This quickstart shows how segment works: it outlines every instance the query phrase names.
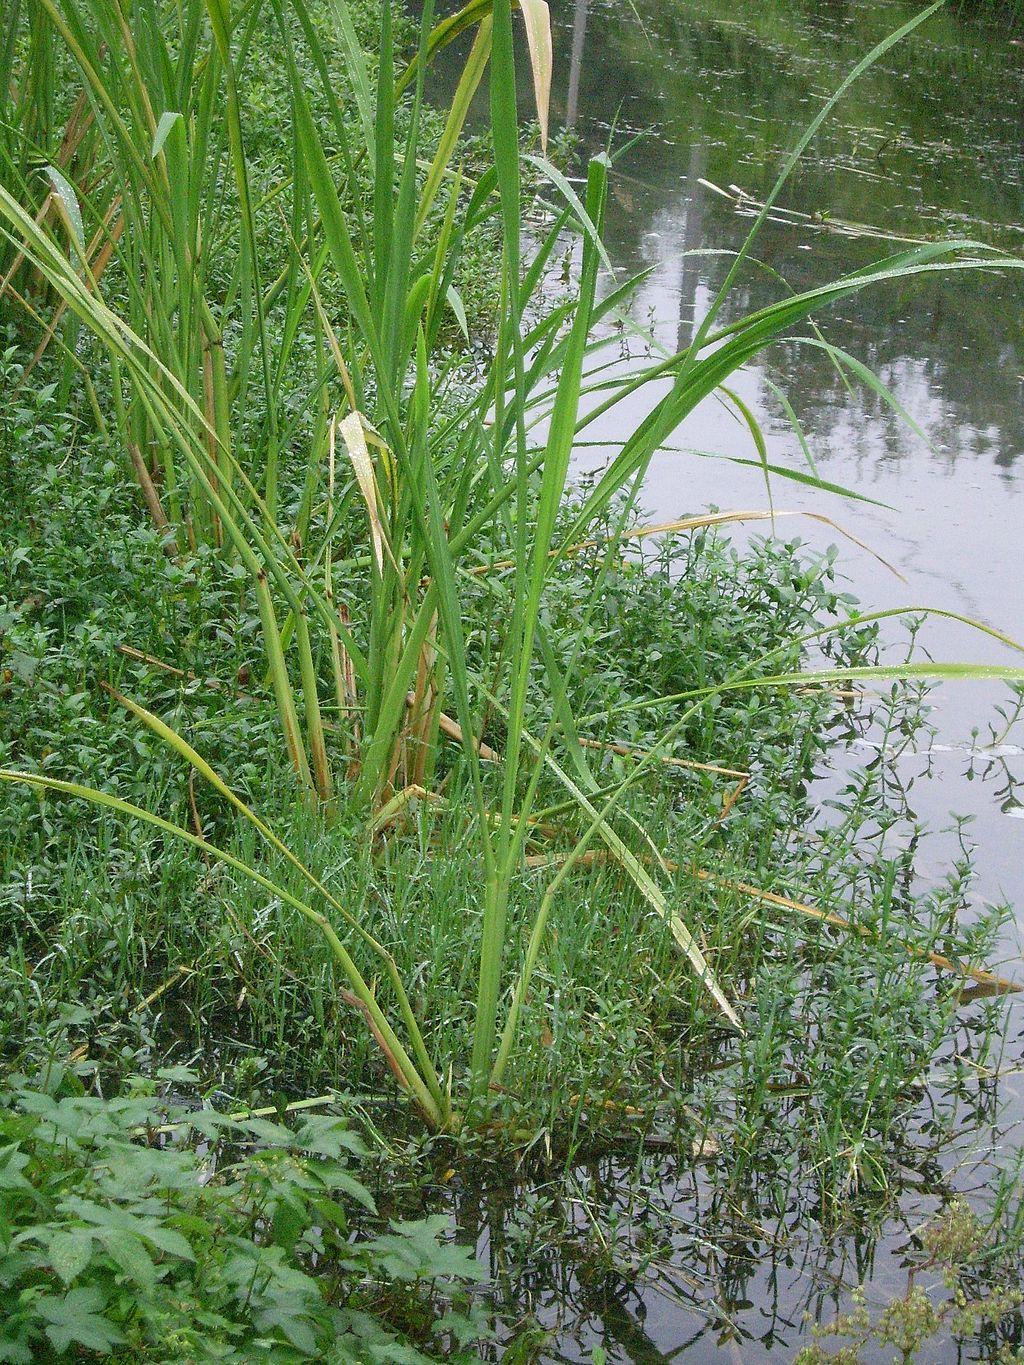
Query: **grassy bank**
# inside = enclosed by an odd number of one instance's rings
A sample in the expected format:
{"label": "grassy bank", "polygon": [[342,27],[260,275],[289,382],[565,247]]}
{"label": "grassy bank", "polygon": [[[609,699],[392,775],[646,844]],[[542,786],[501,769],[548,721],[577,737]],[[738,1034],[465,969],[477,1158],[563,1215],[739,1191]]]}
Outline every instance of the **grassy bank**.
{"label": "grassy bank", "polygon": [[[638,512],[648,461],[701,400],[718,391],[769,456],[754,419],[727,385],[732,372],[839,298],[910,275],[1020,264],[971,241],[928,244],[726,324],[724,311],[760,220],[688,350],[628,375],[604,365],[630,285],[605,288],[600,228],[610,163],[595,158],[579,193],[543,155],[550,38],[543,6],[484,5],[416,28],[390,12],[211,3],[170,13],[40,0],[3,51],[4,381],[0,474],[6,506],[1,567],[0,1047],[12,1081],[4,1101],[23,1180],[9,1222],[36,1250],[9,1271],[24,1310],[3,1346],[12,1360],[67,1346],[149,1359],[183,1302],[209,1305],[211,1359],[400,1359],[467,1350],[486,1325],[463,1293],[470,1264],[438,1243],[439,1221],[368,1232],[363,1256],[314,1281],[327,1216],[334,1258],[372,1201],[339,1157],[365,1155],[338,1124],[228,1128],[209,1209],[194,1202],[195,1158],[47,1205],[47,1235],[34,1231],[26,1189],[90,1179],[160,1126],[160,1106],[111,1110],[78,1100],[149,1091],[210,1110],[339,1101],[426,1176],[440,1151],[454,1173],[482,1151],[571,1166],[584,1153],[677,1149],[699,1158],[736,1209],[813,1204],[823,1230],[883,1213],[898,1199],[909,1154],[935,1154],[984,1107],[982,1074],[998,1037],[1001,983],[988,970],[1003,911],[965,921],[967,861],[931,887],[915,875],[912,815],[891,781],[891,752],[926,729],[926,703],[908,678],[972,668],[881,659],[876,621],[858,613],[834,566],[773,535],[737,556],[722,535],[731,518],[699,511],[655,533]],[[594,414],[650,386],[652,408],[592,485],[572,486],[571,453]],[[177,1307],[154,1292],[137,1322],[121,1279],[131,1250],[91,1228],[116,1226],[185,1264]],[[449,110],[431,112],[422,99],[425,66],[457,28],[475,35]],[[882,758],[825,799],[815,783],[831,751],[866,728],[880,737]],[[542,153],[522,159],[513,66],[525,47],[534,73]],[[461,123],[489,63],[491,141],[467,149]],[[224,1263],[202,1240],[218,1219],[263,1265]],[[291,1193],[270,1205],[261,1145],[290,1154]],[[525,174],[550,207],[546,227],[523,237]],[[172,1228],[198,1239],[185,1247],[149,1216],[169,1188]],[[367,1281],[390,1286],[380,1322],[365,1317]],[[86,1135],[55,1163],[45,1153],[66,1128]],[[436,1332],[441,1277],[459,1316]],[[236,1290],[248,1272],[265,1287],[259,1305]],[[187,1333],[167,1359],[205,1358]],[[563,256],[579,261],[570,289],[555,286]],[[273,1306],[293,1290],[303,1308],[289,1318]]]}
{"label": "grassy bank", "polygon": [[[894,748],[927,733],[927,709],[912,691],[854,706],[822,689],[802,696],[727,695],[691,716],[672,755],[686,765],[659,764],[623,809],[679,868],[667,881],[721,986],[742,1012],[745,1035],[727,1029],[666,926],[613,862],[585,865],[552,903],[547,936],[495,1116],[461,1153],[429,1154],[355,1002],[339,996],[330,950],[278,900],[175,841],[104,814],[84,821],[77,803],[15,790],[4,806],[2,1030],[6,1067],[57,1092],[114,1095],[190,1071],[186,1092],[219,1110],[336,1094],[400,1157],[407,1191],[388,1211],[412,1222],[440,1211],[428,1192],[442,1161],[460,1171],[452,1190],[474,1187],[473,1150],[512,1147],[543,1182],[607,1151],[633,1162],[666,1149],[711,1180],[731,1207],[763,1221],[803,1206],[832,1232],[886,1218],[904,1193],[907,1165],[944,1159],[987,1115],[985,1072],[999,1046],[1000,1000],[962,1004],[963,979],[918,956],[929,950],[977,967],[991,965],[1000,921],[965,922],[969,862],[932,888],[914,879],[914,841],[898,837],[915,825],[887,762],[859,773],[825,806],[813,779],[838,746],[862,733]],[[82,772],[132,800],[156,807],[301,893],[296,871],[260,853],[256,838],[98,688],[101,681],[146,699],[241,788],[295,851],[393,953],[432,1053],[462,1086],[463,1041],[472,1024],[472,963],[480,941],[476,851],[467,836],[457,745],[445,746],[439,787],[445,802],[410,805],[404,825],[374,836],[356,812],[339,805],[328,823],[297,807],[278,749],[273,697],[261,681],[239,584],[211,558],[170,562],[98,443],[83,439],[74,483],[59,476],[68,427],[44,394],[7,450],[15,548],[5,589],[5,766],[39,763],[60,776]],[[730,677],[756,647],[795,669],[807,653],[796,641],[852,609],[832,560],[812,561],[795,541],[767,540],[739,556],[713,531],[698,531],[618,563],[581,647],[603,667],[581,675],[571,703],[580,715],[607,712]],[[538,797],[538,827],[510,893],[511,942],[526,943],[534,906],[567,835],[561,789],[551,782]],[[548,584],[544,614],[554,637],[579,631],[578,603],[598,565],[592,549]],[[830,647],[836,667],[859,667],[877,656],[876,628],[857,623]],[[480,657],[501,646],[494,586],[480,580],[474,617]],[[816,924],[782,902],[757,901],[738,883],[850,916],[858,929]],[[654,736],[625,710],[606,737],[641,750]],[[544,1235],[568,1249],[577,1241],[557,1219],[558,1195]],[[622,781],[634,760],[609,752],[605,781]],[[532,1206],[524,1188],[508,1215]]]}

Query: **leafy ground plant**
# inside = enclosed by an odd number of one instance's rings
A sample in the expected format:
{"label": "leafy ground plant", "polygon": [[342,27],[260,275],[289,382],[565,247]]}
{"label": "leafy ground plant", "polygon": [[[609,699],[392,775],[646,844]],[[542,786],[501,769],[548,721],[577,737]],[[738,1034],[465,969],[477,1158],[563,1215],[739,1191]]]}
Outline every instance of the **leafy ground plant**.
{"label": "leafy ground plant", "polygon": [[[162,1103],[145,1092],[114,1100],[36,1089],[16,1080],[0,1092],[0,1278],[6,1305],[0,1328],[0,1360],[14,1363],[74,1358],[175,1361],[390,1362],[425,1365],[442,1351],[448,1360],[475,1361],[469,1345],[487,1332],[466,1291],[483,1276],[468,1249],[445,1245],[446,1218],[399,1224],[363,1241],[351,1241],[350,1214],[373,1212],[373,1201],[357,1173],[363,1145],[343,1118],[306,1115],[296,1125]],[[162,1078],[180,1087],[196,1079],[178,1069]],[[390,1325],[378,1315],[382,1300],[397,1311]]]}
{"label": "leafy ground plant", "polygon": [[[141,805],[154,799],[178,821],[301,893],[299,873],[262,850],[252,828],[233,829],[228,811],[95,685],[159,695],[159,710],[238,779],[248,803],[272,810],[280,836],[386,944],[413,996],[429,1052],[457,1070],[472,1023],[471,967],[481,928],[469,892],[478,876],[473,846],[466,841],[458,771],[447,778],[446,801],[371,842],[344,811],[327,825],[297,808],[276,764],[271,704],[253,669],[242,692],[235,677],[252,655],[252,625],[215,560],[197,556],[185,569],[165,559],[94,440],[83,443],[79,477],[71,482],[39,455],[64,422],[45,404],[15,454],[15,499],[25,510],[5,526],[12,573],[0,582],[3,666],[29,660],[33,685],[12,679],[4,696],[3,763],[65,778],[87,768],[103,788]],[[268,1060],[267,1084],[296,1094],[345,1087],[386,1091],[389,1078],[360,1013],[339,995],[328,945],[262,888],[150,829],[80,819],[80,807],[12,787],[0,813],[0,934],[8,950],[0,969],[0,1047],[22,1069],[79,1054],[103,1084],[172,1057],[231,1087],[235,1067],[252,1051]],[[675,890],[732,997],[745,998],[751,904],[733,892],[692,880],[686,862],[793,898],[812,884],[821,903],[846,914],[876,895],[848,882],[844,841],[810,864],[795,832],[821,823],[802,793],[812,765],[825,757],[845,708],[823,690],[803,696],[731,693],[695,712],[672,752],[632,788],[624,807],[680,865]],[[731,676],[754,645],[797,670],[804,655],[798,637],[844,615],[848,607],[832,560],[813,560],[796,542],[755,544],[741,557],[708,529],[665,539],[615,567],[586,635],[575,608],[603,554],[596,546],[567,562],[545,592],[545,611],[556,650],[570,639],[605,664],[599,674],[578,674],[570,700],[580,714],[650,699]],[[695,1048],[713,1018],[663,925],[625,885],[614,863],[594,863],[558,894],[509,1071],[510,1090],[545,1097],[542,1113],[517,1112],[517,1125],[560,1127],[581,1089],[640,1102],[667,1061],[674,1076],[681,1025]],[[510,934],[521,937],[553,852],[571,842],[574,825],[556,781],[548,781],[511,899]],[[888,932],[976,964],[986,961],[986,944],[932,943],[930,915],[911,908]],[[625,711],[599,736],[632,751],[645,752],[658,737],[645,710]],[[858,625],[830,656],[836,667],[872,662],[874,630]],[[502,585],[479,575],[470,611],[476,620],[501,620]],[[589,750],[608,784],[628,778],[636,759],[612,749]],[[795,930],[794,952],[807,925],[782,903],[760,903],[759,916]],[[146,656],[171,655],[179,676],[122,654],[127,638]],[[501,636],[477,630],[475,669],[483,671]],[[376,965],[366,944],[352,950],[367,977]],[[823,970],[818,988],[834,1003],[835,979]],[[748,1027],[758,1032],[758,1010],[744,1002]]]}

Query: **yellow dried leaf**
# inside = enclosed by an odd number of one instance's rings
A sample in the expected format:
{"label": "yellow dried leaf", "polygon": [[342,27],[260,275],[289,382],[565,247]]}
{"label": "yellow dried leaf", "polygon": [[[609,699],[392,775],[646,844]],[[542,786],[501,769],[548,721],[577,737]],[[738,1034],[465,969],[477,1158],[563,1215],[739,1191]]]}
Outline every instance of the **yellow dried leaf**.
{"label": "yellow dried leaf", "polygon": [[553,63],[550,15],[547,0],[520,0],[520,8],[524,18],[541,139],[542,148],[546,154],[549,120],[549,108]]}
{"label": "yellow dried leaf", "polygon": [[384,545],[385,541],[384,529],[380,514],[379,493],[372,458],[369,453],[362,415],[358,412],[351,412],[337,424],[346,448],[361,493],[367,509],[374,557],[379,571],[383,572]]}

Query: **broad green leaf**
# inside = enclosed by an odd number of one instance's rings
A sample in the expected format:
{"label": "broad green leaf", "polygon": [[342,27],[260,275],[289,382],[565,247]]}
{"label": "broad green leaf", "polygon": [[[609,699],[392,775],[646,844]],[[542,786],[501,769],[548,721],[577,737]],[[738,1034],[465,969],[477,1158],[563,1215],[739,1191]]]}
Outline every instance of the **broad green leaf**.
{"label": "broad green leaf", "polygon": [[[97,1229],[97,1238],[124,1274],[132,1280],[144,1291],[152,1290],[157,1277],[156,1267],[141,1236],[123,1229],[113,1228]],[[176,1238],[180,1238],[182,1234],[166,1229]]]}
{"label": "broad green leaf", "polygon": [[149,1242],[160,1251],[190,1261],[195,1259],[190,1245],[180,1233],[166,1227],[155,1217],[143,1217],[125,1208],[114,1205],[105,1205],[75,1196],[70,1196],[61,1203],[61,1210],[75,1215],[91,1226],[101,1229],[111,1229]]}
{"label": "broad green leaf", "polygon": [[56,1350],[63,1354],[72,1344],[77,1344],[91,1351],[108,1352],[126,1340],[121,1331],[101,1314],[107,1300],[98,1288],[90,1287],[71,1290],[64,1298],[47,1294],[36,1301],[35,1310],[46,1323],[46,1332]]}
{"label": "broad green leaf", "polygon": [[359,1245],[359,1250],[367,1250],[380,1257],[387,1271],[397,1279],[404,1281],[447,1279],[483,1281],[487,1275],[469,1247],[449,1243],[446,1239],[450,1234],[450,1219],[442,1214],[415,1221],[402,1222],[391,1220],[391,1233],[381,1235]]}
{"label": "broad green leaf", "polygon": [[88,1265],[93,1255],[93,1234],[85,1229],[74,1229],[69,1231],[57,1231],[50,1240],[47,1250],[51,1267],[65,1286],[70,1285]]}

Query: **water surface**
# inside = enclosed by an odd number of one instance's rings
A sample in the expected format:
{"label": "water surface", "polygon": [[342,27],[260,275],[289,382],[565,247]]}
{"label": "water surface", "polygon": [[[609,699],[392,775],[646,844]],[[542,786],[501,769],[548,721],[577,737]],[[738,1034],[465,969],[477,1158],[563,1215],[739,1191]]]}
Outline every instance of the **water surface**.
{"label": "water surface", "polygon": [[[773,479],[774,507],[829,515],[900,571],[903,581],[865,550],[841,540],[840,569],[865,607],[931,606],[975,618],[1024,640],[1024,281],[990,273],[879,287],[818,317],[824,335],[872,368],[907,417],[863,385],[850,384],[806,337],[783,342],[736,378],[734,388],[758,419],[773,463],[801,469],[806,461],[780,392],[796,411],[821,476],[888,506],[856,502]],[[983,1196],[995,1148],[1005,1157],[1020,1141],[982,1119],[965,1125],[956,1151],[921,1156],[891,1218],[826,1237],[816,1223],[813,1195],[797,1179],[781,1207],[758,1216],[757,1192],[733,1227],[728,1200],[700,1165],[656,1157],[590,1164],[543,1185],[476,1182],[449,1197],[464,1237],[475,1242],[518,1313],[535,1316],[554,1332],[541,1360],[585,1362],[596,1344],[620,1362],[789,1360],[808,1337],[804,1314],[828,1317],[862,1279],[876,1308],[904,1289],[906,1248],[951,1185]],[[556,29],[554,119],[576,131],[583,152],[622,148],[636,133],[644,136],[615,161],[605,237],[618,279],[650,268],[631,313],[669,353],[685,347],[728,268],[709,248],[735,251],[806,124],[859,58],[917,10],[894,0],[553,0]],[[943,10],[861,79],[815,139],[786,187],[727,308],[728,318],[836,277],[898,249],[885,235],[915,239],[958,236],[1024,251],[1024,50],[1003,6]],[[939,877],[960,847],[944,834],[954,813],[973,817],[977,899],[1005,900],[1024,916],[1024,736],[995,712],[1007,693],[995,685],[942,685],[933,695],[935,735],[922,753],[901,758],[909,824],[924,823],[920,878]],[[709,400],[652,463],[643,501],[655,521],[702,509],[769,506],[762,473],[719,457],[757,458],[750,434],[725,403]],[[1014,662],[1005,646],[952,622],[925,626],[920,644],[935,659]],[[598,445],[577,455],[577,474],[602,466],[654,396],[602,423]],[[818,794],[875,756],[870,732],[837,752]],[[820,550],[838,539],[835,531],[803,518],[777,522],[779,533]],[[567,1216],[575,1236],[545,1244],[543,1220]],[[936,1362],[981,1358],[946,1339],[928,1357]],[[1013,1006],[1005,1064],[1020,1053],[1021,1007]],[[1024,1113],[1012,1076],[1000,1088],[1012,1122]],[[642,345],[631,341],[623,369],[646,363]],[[1010,936],[1005,970],[1021,972],[1019,946]],[[652,1258],[644,1235],[652,1226],[668,1240]],[[904,637],[894,626],[887,631],[894,660]],[[621,1253],[601,1255],[611,1227]]]}
{"label": "water surface", "polygon": [[[901,572],[904,582],[866,551],[841,540],[841,569],[865,607],[931,606],[966,615],[1024,640],[1024,357],[1021,326],[1024,280],[992,273],[877,287],[818,316],[823,335],[872,368],[919,431],[875,392],[840,374],[829,357],[802,337],[778,344],[733,384],[764,430],[772,462],[806,470],[805,455],[779,393],[793,405],[821,477],[888,505],[881,509],[774,479],[770,497],[776,508],[827,514]],[[558,9],[556,116],[575,129],[586,152],[646,134],[616,161],[607,224],[608,249],[620,278],[652,266],[632,313],[668,352],[685,346],[725,275],[726,258],[697,252],[738,248],[751,224],[751,206],[769,193],[787,153],[822,103],[870,47],[917,11],[915,6],[874,0],[752,3],[577,0]],[[811,288],[899,249],[899,243],[842,226],[856,223],[899,238],[971,238],[1018,253],[1024,245],[1024,50],[1013,29],[967,7],[940,12],[861,78],[811,144],[755,248],[726,312],[727,318],[769,303],[785,290]],[[979,853],[978,894],[1024,905],[1024,809],[1016,786],[1024,776],[1020,731],[1006,735],[992,707],[1007,695],[1000,686],[964,683],[937,688],[933,701],[937,734],[918,793],[919,814],[937,829],[955,812],[972,816]],[[757,460],[751,436],[728,404],[712,399],[697,410],[652,464],[643,499],[656,520],[703,509],[769,507],[762,473],[708,454]],[[1015,656],[999,643],[952,622],[931,622],[920,638],[933,659],[1010,663]],[[599,431],[609,445],[579,456],[578,469],[598,467],[651,400],[640,399]],[[835,531],[801,518],[777,522],[779,533],[820,548],[837,539]]]}

